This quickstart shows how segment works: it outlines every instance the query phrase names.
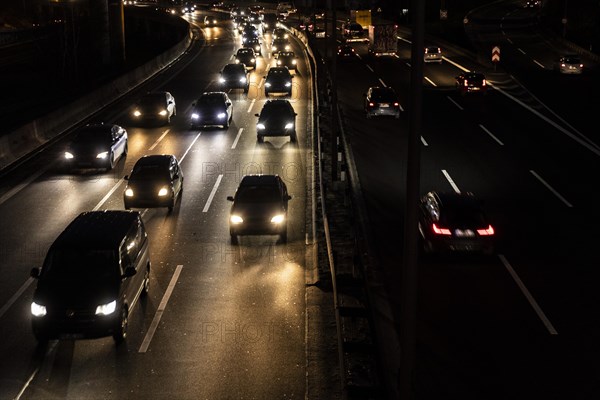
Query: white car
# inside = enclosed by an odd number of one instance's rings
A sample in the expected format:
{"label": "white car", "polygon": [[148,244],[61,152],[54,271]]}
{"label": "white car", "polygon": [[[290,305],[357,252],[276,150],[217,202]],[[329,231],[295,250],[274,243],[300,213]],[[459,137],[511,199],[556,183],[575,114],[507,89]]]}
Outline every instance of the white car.
{"label": "white car", "polygon": [[441,48],[440,48],[436,46],[429,46],[425,48],[424,53],[424,62],[428,63],[429,62],[435,62],[442,63],[442,53]]}

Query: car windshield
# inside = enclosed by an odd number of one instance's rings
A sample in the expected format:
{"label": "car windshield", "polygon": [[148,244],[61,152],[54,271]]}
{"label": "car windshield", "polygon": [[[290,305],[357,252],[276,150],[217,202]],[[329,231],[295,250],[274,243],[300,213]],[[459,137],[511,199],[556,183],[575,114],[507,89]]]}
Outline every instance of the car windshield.
{"label": "car windshield", "polygon": [[82,131],[78,133],[73,142],[77,144],[84,143],[98,143],[98,144],[110,142],[111,140],[111,133],[105,128],[91,128]]}
{"label": "car windshield", "polygon": [[168,180],[169,176],[168,169],[163,165],[157,165],[150,164],[146,165],[137,165],[135,166],[130,178],[132,180],[156,180],[161,179]]}
{"label": "car windshield", "polygon": [[118,257],[115,251],[102,249],[76,248],[70,248],[66,249],[56,249],[51,252],[44,265],[43,277],[48,279],[59,280],[74,280],[79,281],[102,280],[120,277]]}
{"label": "car windshield", "polygon": [[572,64],[580,64],[581,62],[581,60],[577,57],[565,57],[564,60],[565,63]]}
{"label": "car windshield", "polygon": [[143,106],[151,106],[164,105],[165,103],[165,96],[162,94],[156,94],[154,95],[148,95],[143,97],[140,101],[140,105]]}
{"label": "car windshield", "polygon": [[486,226],[485,218],[482,211],[477,207],[470,205],[457,205],[459,204],[446,208],[441,215],[440,221],[444,226],[453,227],[467,226],[477,228]]}
{"label": "car windshield", "polygon": [[293,57],[295,56],[294,52],[280,52],[279,55],[279,57]]}
{"label": "car windshield", "polygon": [[240,67],[244,68],[242,67],[244,66],[233,64],[235,65],[228,65],[224,67],[223,72],[225,74],[230,74],[228,75],[237,74],[242,74]]}
{"label": "car windshield", "polygon": [[362,31],[363,29],[361,25],[357,23],[351,23],[348,25],[348,29],[351,30],[360,30]]}
{"label": "car windshield", "polygon": [[239,55],[251,55],[253,54],[253,50],[251,49],[239,49],[237,53]]}
{"label": "car windshield", "polygon": [[290,112],[288,104],[284,102],[271,102],[265,104],[263,109],[262,112],[271,115],[287,114]]}
{"label": "car windshield", "polygon": [[396,96],[394,92],[390,90],[373,90],[371,96],[371,100],[375,101],[384,102],[392,102],[396,101]]}
{"label": "car windshield", "polygon": [[276,202],[280,201],[279,195],[276,186],[265,186],[258,186],[240,187],[237,192],[236,199],[237,202],[246,203],[267,203]]}
{"label": "car windshield", "polygon": [[224,104],[223,97],[219,95],[209,95],[205,96],[202,96],[197,102],[198,105],[204,105],[213,106],[222,105]]}
{"label": "car windshield", "polygon": [[437,53],[439,52],[439,48],[435,47],[428,47],[427,49],[426,47],[426,52],[429,53]]}

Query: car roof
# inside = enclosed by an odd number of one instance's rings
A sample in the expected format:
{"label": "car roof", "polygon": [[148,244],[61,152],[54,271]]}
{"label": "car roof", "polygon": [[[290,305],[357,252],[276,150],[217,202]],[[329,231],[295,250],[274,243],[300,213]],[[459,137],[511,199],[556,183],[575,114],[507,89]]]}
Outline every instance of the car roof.
{"label": "car roof", "polygon": [[268,72],[268,74],[272,74],[270,73],[277,74],[285,74],[285,73],[289,74],[289,70],[287,67],[283,66],[281,67],[271,67]]}
{"label": "car roof", "polygon": [[232,63],[224,66],[223,71],[228,70],[240,70],[243,68],[245,72],[245,66],[242,64],[238,64]]}
{"label": "car roof", "polygon": [[438,192],[430,192],[430,194],[437,198],[439,202],[441,207],[466,207],[481,208],[481,201],[471,193]]}
{"label": "car roof", "polygon": [[279,184],[279,177],[280,176],[276,175],[251,174],[253,175],[247,175],[243,177],[240,183],[240,186],[270,186]]}
{"label": "car roof", "polygon": [[94,123],[90,123],[78,129],[77,133],[88,132],[111,133],[112,133],[113,129],[117,129],[120,127],[114,124]]}
{"label": "car roof", "polygon": [[162,154],[160,155],[145,155],[136,161],[134,169],[138,166],[155,165],[166,165],[166,166],[170,165],[171,160],[173,157],[173,155]]}
{"label": "car roof", "polygon": [[91,245],[96,248],[115,248],[119,246],[124,236],[127,234],[133,223],[140,219],[140,213],[137,211],[113,210],[106,210],[104,211],[91,211],[83,212],[71,222],[53,243],[52,247]]}

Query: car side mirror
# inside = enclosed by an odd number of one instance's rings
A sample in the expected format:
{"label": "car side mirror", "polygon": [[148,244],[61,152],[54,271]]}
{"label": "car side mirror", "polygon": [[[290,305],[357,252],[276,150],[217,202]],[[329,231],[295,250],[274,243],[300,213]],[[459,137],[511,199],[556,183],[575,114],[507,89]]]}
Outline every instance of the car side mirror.
{"label": "car side mirror", "polygon": [[31,277],[36,279],[39,278],[40,274],[40,269],[38,268],[32,268],[30,272],[30,275]]}
{"label": "car side mirror", "polygon": [[137,272],[135,268],[136,267],[130,266],[126,268],[122,277],[125,278],[129,277],[134,276]]}
{"label": "car side mirror", "polygon": [[129,175],[125,175],[123,179],[126,181],[130,180],[129,179]]}
{"label": "car side mirror", "polygon": [[234,200],[233,196],[227,196],[227,200],[230,201],[234,201]]}
{"label": "car side mirror", "polygon": [[259,117],[259,114],[257,113],[254,115],[257,117]]}
{"label": "car side mirror", "polygon": [[173,179],[179,179],[180,178],[179,174],[175,174],[173,177]]}
{"label": "car side mirror", "polygon": [[295,113],[294,112],[294,116],[297,116],[299,114]]}
{"label": "car side mirror", "polygon": [[290,195],[288,195],[286,196],[287,200],[291,200],[292,198],[292,196]]}

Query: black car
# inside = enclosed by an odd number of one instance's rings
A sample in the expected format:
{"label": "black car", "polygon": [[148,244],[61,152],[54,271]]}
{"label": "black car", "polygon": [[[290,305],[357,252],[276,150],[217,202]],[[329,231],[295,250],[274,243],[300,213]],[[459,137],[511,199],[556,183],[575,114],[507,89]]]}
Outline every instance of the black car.
{"label": "black car", "polygon": [[264,13],[263,16],[263,30],[266,31],[275,29],[277,24],[277,14],[273,13]]}
{"label": "black car", "polygon": [[226,93],[222,92],[206,92],[201,95],[201,97],[192,104],[191,117],[191,124],[192,128],[196,127],[217,126],[221,126],[225,129],[227,129],[232,120],[233,109],[232,102]]}
{"label": "black car", "polygon": [[135,208],[158,207],[167,207],[170,213],[173,209],[177,198],[182,194],[184,177],[179,163],[174,155],[148,155],[139,159],[134,166],[130,175],[126,176],[127,185],[124,194],[124,203],[125,209]]}
{"label": "black car", "polygon": [[253,48],[244,47],[237,50],[235,57],[235,62],[244,64],[247,68],[251,68],[256,69],[256,55]]}
{"label": "black car", "polygon": [[132,114],[134,121],[159,122],[166,123],[170,123],[172,116],[176,115],[176,106],[174,97],[168,92],[150,92],[143,96],[134,107]]}
{"label": "black car", "polygon": [[255,26],[248,24],[244,27],[244,28],[242,32],[242,43],[244,47],[248,47],[246,44],[249,40],[254,39],[258,39],[259,37],[259,33]]}
{"label": "black car", "polygon": [[295,126],[295,120],[296,114],[291,104],[288,100],[278,99],[272,99],[265,102],[260,113],[254,115],[258,117],[257,128],[257,141],[260,143],[264,142],[264,137],[281,136],[289,136],[291,142],[297,142],[297,136]]}
{"label": "black car", "polygon": [[446,251],[451,252],[480,252],[486,254],[492,254],[494,250],[494,244],[495,230],[484,213],[481,202],[471,194],[451,193],[429,192],[420,200],[419,229],[424,251],[429,253]]}
{"label": "black car", "polygon": [[131,211],[93,211],[82,213],[71,222],[50,247],[42,267],[32,269],[31,274],[38,282],[31,305],[32,325],[34,335],[39,342],[43,343],[51,339],[69,339],[96,338],[112,335],[117,345],[127,338],[128,318],[140,296],[148,294],[149,286],[150,262],[147,236],[140,213]]}
{"label": "black car", "polygon": [[268,72],[265,78],[265,96],[269,96],[270,93],[285,93],[291,96],[292,92],[292,76],[289,71],[287,67],[271,67]]}
{"label": "black car", "polygon": [[280,38],[275,38],[277,39],[273,39],[271,46],[271,52],[273,56],[273,57],[277,57],[280,51],[290,51],[291,47],[290,43],[288,39]]}
{"label": "black car", "polygon": [[293,70],[296,71],[297,69],[297,59],[294,52],[292,51],[281,51],[283,52],[279,52],[276,63],[278,67],[285,67],[289,69],[289,70]]}
{"label": "black car", "polygon": [[234,202],[230,211],[229,221],[231,244],[238,244],[238,235],[258,235],[262,234],[279,235],[281,243],[287,243],[287,221],[288,201],[292,198],[288,194],[286,185],[278,175],[247,175],[242,178],[234,196],[228,196],[227,200]]}
{"label": "black car", "polygon": [[371,118],[374,116],[392,116],[397,119],[400,118],[400,112],[401,112],[399,100],[397,95],[393,88],[389,87],[370,87],[365,95],[364,107],[367,118]]}
{"label": "black car", "polygon": [[356,56],[355,50],[352,46],[348,45],[342,45],[338,47],[338,51],[337,54],[338,59],[348,59],[355,58]]}
{"label": "black car", "polygon": [[249,75],[246,68],[245,64],[235,64],[234,63],[225,65],[220,74],[219,82],[223,89],[243,89],[244,93],[248,93],[249,89]]}
{"label": "black car", "polygon": [[261,56],[262,54],[261,47],[261,43],[259,39],[257,38],[250,38],[244,43],[244,47],[252,48],[257,56]]}
{"label": "black car", "polygon": [[278,39],[289,39],[289,33],[283,28],[274,28],[272,32],[272,38],[273,40]]}
{"label": "black car", "polygon": [[64,153],[64,160],[68,170],[75,168],[105,168],[108,170],[112,169],[120,158],[126,156],[128,152],[128,136],[126,130],[120,126],[112,124],[89,124],[82,128],[77,132],[75,137]]}
{"label": "black car", "polygon": [[487,82],[484,74],[482,73],[472,71],[470,72],[465,72],[461,74],[455,78],[456,86],[457,91],[462,95],[470,93],[477,93],[486,94],[487,88]]}
{"label": "black car", "polygon": [[240,16],[233,18],[233,22],[234,26],[239,32],[243,31],[243,30],[247,24],[247,22],[245,18]]}

